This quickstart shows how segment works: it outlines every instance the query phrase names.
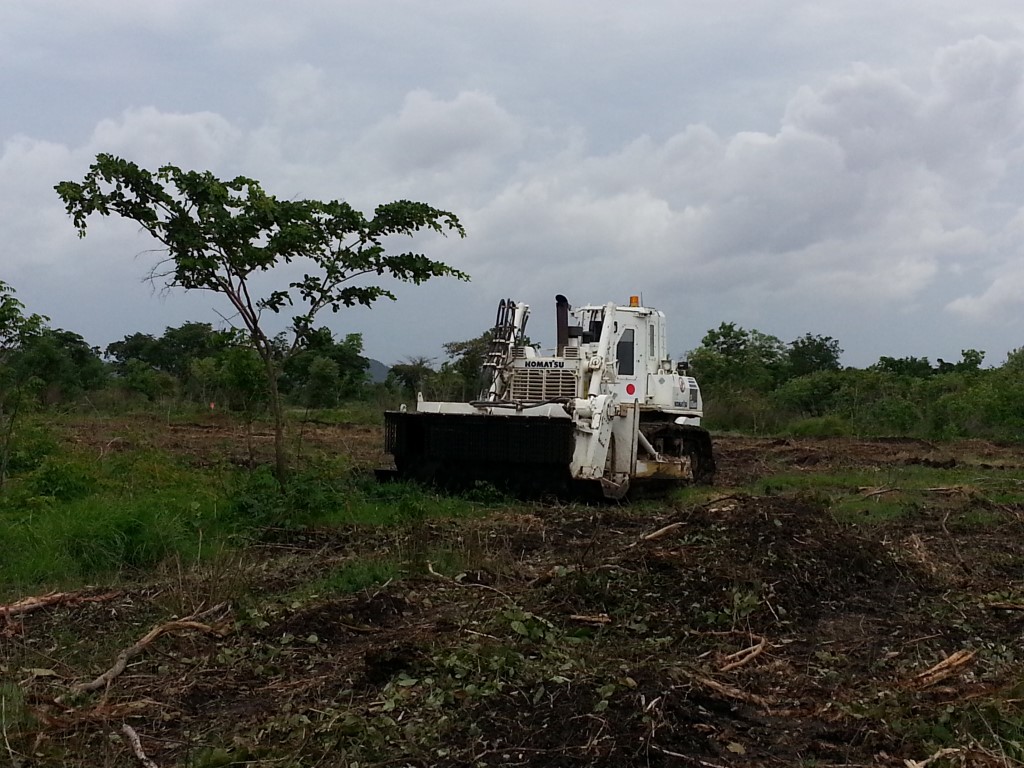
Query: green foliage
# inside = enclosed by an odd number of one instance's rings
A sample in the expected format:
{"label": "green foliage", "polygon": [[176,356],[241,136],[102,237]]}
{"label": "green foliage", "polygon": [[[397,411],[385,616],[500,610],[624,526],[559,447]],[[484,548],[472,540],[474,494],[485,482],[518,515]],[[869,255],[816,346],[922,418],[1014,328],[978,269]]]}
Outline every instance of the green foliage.
{"label": "green foliage", "polygon": [[24,313],[24,305],[13,296],[13,289],[0,280],[0,491],[4,486],[11,455],[13,438],[18,418],[31,392],[32,374],[22,360],[26,348],[44,331],[45,318]]}
{"label": "green foliage", "polygon": [[401,573],[401,564],[397,559],[383,558],[371,558],[348,561],[332,571],[322,579],[309,586],[316,593],[351,593],[384,583],[389,580],[398,577]]}
{"label": "green foliage", "polygon": [[230,408],[245,414],[251,419],[264,410],[268,400],[268,387],[266,381],[267,374],[264,364],[255,350],[242,347],[234,347],[222,354],[219,380],[223,388],[224,395]]}
{"label": "green foliage", "polygon": [[442,366],[441,374],[453,374],[451,384],[458,387],[458,393],[452,395],[452,399],[465,400],[473,400],[480,396],[484,387],[483,364],[491,344],[493,332],[489,330],[474,338],[463,341],[455,341],[444,344],[444,350],[449,359]]}
{"label": "green foliage", "polygon": [[175,381],[170,375],[154,369],[141,360],[133,358],[126,361],[120,381],[127,390],[141,394],[149,401],[154,401],[163,396],[172,394],[175,390]]}
{"label": "green foliage", "polygon": [[822,370],[790,379],[775,389],[770,395],[774,404],[785,413],[794,415],[816,417],[841,409],[843,401],[842,397],[847,377],[838,371]]}
{"label": "green foliage", "polygon": [[392,366],[389,372],[387,382],[388,386],[398,389],[407,394],[415,396],[417,392],[424,391],[427,384],[436,374],[432,359],[420,356],[407,358],[403,361]]}
{"label": "green foliage", "polygon": [[937,439],[972,436],[1017,440],[1024,439],[1024,376],[1024,354],[1020,349],[1010,352],[1003,367],[983,370],[984,351],[961,349],[961,361],[952,364],[940,359],[934,367],[926,357],[883,357],[868,369],[839,368],[841,349],[834,338],[807,334],[784,346],[774,337],[726,322],[706,334],[701,347],[691,352],[690,362],[704,394],[706,425],[712,429],[802,435],[916,436]]}
{"label": "green foliage", "polygon": [[225,539],[232,532],[219,513],[218,490],[203,476],[176,468],[164,457],[122,457],[102,462],[66,453],[50,454],[36,470],[12,478],[9,491],[0,504],[0,540],[5,542],[4,557],[0,559],[0,582],[5,590],[38,585],[56,586],[90,580],[131,569],[150,568],[173,554],[190,560],[198,554],[206,536],[208,552],[216,548],[212,542]]}
{"label": "green foliage", "polygon": [[308,367],[306,381],[303,390],[303,399],[305,406],[313,408],[332,408],[338,404],[341,379],[338,364],[329,358],[317,356],[312,359]]}
{"label": "green foliage", "polygon": [[[294,312],[291,322],[293,341],[285,355],[295,351],[312,331],[315,318],[322,310],[373,304],[381,298],[395,299],[395,294],[373,280],[384,276],[417,285],[431,278],[445,276],[468,279],[465,273],[413,251],[392,253],[383,246],[395,236],[412,236],[424,230],[465,236],[464,229],[454,214],[422,203],[403,200],[379,205],[371,218],[340,201],[282,200],[267,194],[256,180],[240,176],[225,182],[209,172],[187,171],[165,164],[154,173],[113,155],[99,154],[82,182],[64,181],[55,186],[81,237],[91,215],[116,215],[136,222],[167,248],[167,260],[153,269],[152,277],[165,279],[168,286],[223,294],[244,327],[266,370],[267,400],[275,419],[276,477],[283,482],[287,472],[283,409],[278,388],[281,365],[280,349],[262,325],[264,313]],[[261,295],[250,278],[281,265],[303,266],[302,276]]]}
{"label": "green foliage", "polygon": [[48,457],[28,476],[28,487],[35,496],[49,497],[61,501],[68,501],[85,497],[96,487],[97,479],[91,467],[83,462],[68,458]]}
{"label": "green foliage", "polygon": [[58,443],[51,431],[29,420],[21,420],[11,434],[8,445],[7,470],[12,476],[32,471],[38,467],[58,450]]}
{"label": "green foliage", "polygon": [[281,384],[282,392],[292,394],[297,401],[308,407],[323,408],[335,407],[339,401],[358,397],[363,391],[367,383],[368,360],[363,356],[363,342],[361,334],[348,334],[341,342],[337,342],[328,328],[324,327],[303,336],[299,346],[284,362]]}
{"label": "green foliage", "polygon": [[733,323],[724,322],[716,329],[709,330],[703,339],[700,347],[690,353],[689,360],[694,374],[701,382],[701,387],[714,394],[744,390],[764,393],[770,390],[782,377],[785,359],[785,349],[783,343],[776,337],[753,330],[749,331]]}
{"label": "green foliage", "polygon": [[843,351],[839,346],[839,342],[830,336],[818,336],[807,333],[789,344],[785,354],[786,358],[787,377],[792,378],[802,377],[820,372],[837,371],[841,368],[839,361]]}
{"label": "green foliage", "polygon": [[79,334],[58,329],[43,328],[23,341],[18,352],[11,360],[11,365],[18,370],[18,375],[22,381],[32,381],[33,390],[41,401],[47,404],[66,402],[81,393],[99,388],[106,382],[107,372],[97,349],[90,347]]}

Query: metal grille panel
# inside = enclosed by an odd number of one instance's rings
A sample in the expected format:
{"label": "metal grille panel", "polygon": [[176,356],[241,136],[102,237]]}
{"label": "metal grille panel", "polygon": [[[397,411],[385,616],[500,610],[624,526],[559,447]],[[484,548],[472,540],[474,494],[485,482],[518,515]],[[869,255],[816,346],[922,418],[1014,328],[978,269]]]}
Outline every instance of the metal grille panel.
{"label": "metal grille panel", "polygon": [[510,391],[513,400],[524,402],[540,402],[557,399],[569,399],[577,397],[577,379],[574,370],[554,369],[517,369],[513,378]]}

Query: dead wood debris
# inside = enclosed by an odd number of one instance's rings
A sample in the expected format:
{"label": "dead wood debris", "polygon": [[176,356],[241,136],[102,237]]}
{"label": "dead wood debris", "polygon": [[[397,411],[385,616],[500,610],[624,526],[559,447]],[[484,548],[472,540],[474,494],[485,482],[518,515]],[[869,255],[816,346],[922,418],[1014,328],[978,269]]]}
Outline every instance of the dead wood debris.
{"label": "dead wood debris", "polygon": [[158,768],[157,764],[148,757],[143,750],[139,736],[136,732],[128,723],[122,725],[121,730],[132,751],[141,764],[146,768]]}
{"label": "dead wood debris", "polygon": [[860,491],[861,498],[866,498],[878,497],[887,494],[900,492],[901,489],[889,487],[860,487],[856,490]]}
{"label": "dead wood debris", "polygon": [[4,606],[0,606],[0,616],[8,620],[13,616],[21,615],[44,608],[62,605],[77,605],[85,603],[101,602],[111,600],[118,597],[123,593],[115,591],[97,595],[88,595],[81,592],[54,592],[46,595],[29,597]]}
{"label": "dead wood debris", "polygon": [[670,533],[682,527],[683,523],[679,522],[674,522],[663,527],[653,532],[644,535],[640,537],[642,541],[648,542],[657,540]]}
{"label": "dead wood debris", "polygon": [[917,761],[910,759],[904,759],[905,768],[926,768],[934,762],[940,759],[947,758],[963,754],[963,749],[959,748],[944,748],[939,750],[926,759],[921,761]]}
{"label": "dead wood debris", "polygon": [[436,578],[440,579],[456,586],[467,588],[477,588],[491,591],[503,597],[514,605],[516,601],[508,594],[496,588],[489,585],[477,583],[466,583],[446,576],[438,572],[433,567],[431,562],[426,562],[428,573]]}
{"label": "dead wood debris", "polygon": [[570,620],[586,624],[603,625],[609,625],[613,620],[605,613],[601,613],[603,614],[591,615],[573,614],[568,617]]}
{"label": "dead wood debris", "polygon": [[991,609],[1007,610],[1012,611],[1024,611],[1024,603],[996,602],[988,603],[987,607]]}
{"label": "dead wood debris", "polygon": [[908,684],[911,688],[918,689],[929,687],[955,674],[970,662],[975,655],[976,651],[959,650],[926,670],[913,677]]}
{"label": "dead wood debris", "polygon": [[71,689],[76,692],[90,692],[106,687],[127,668],[128,662],[159,637],[168,632],[183,630],[192,630],[204,633],[224,636],[227,632],[225,627],[203,623],[200,619],[217,619],[222,617],[227,608],[227,603],[222,603],[206,611],[195,613],[183,619],[170,621],[156,626],[134,644],[119,653],[113,665],[106,671],[91,681],[74,685]]}
{"label": "dead wood debris", "polygon": [[759,656],[767,647],[767,639],[761,638],[759,642],[725,657],[728,662],[717,670],[721,673],[732,671],[741,667],[747,664]]}
{"label": "dead wood debris", "polygon": [[755,705],[767,711],[771,711],[772,703],[762,696],[744,691],[738,688],[724,684],[711,678],[691,672],[682,673],[690,680],[723,696]]}

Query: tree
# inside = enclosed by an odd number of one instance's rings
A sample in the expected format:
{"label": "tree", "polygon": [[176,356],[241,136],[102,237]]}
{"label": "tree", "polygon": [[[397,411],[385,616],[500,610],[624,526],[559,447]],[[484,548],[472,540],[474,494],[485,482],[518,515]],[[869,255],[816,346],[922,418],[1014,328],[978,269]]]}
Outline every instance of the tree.
{"label": "tree", "polygon": [[90,346],[79,334],[61,329],[43,328],[22,342],[21,349],[16,362],[24,379],[32,379],[36,384],[41,402],[50,404],[62,402],[83,392],[98,389],[106,383],[107,369],[101,359],[99,350]]}
{"label": "tree", "polygon": [[390,368],[386,382],[388,386],[397,387],[409,394],[415,396],[417,392],[423,391],[425,384],[437,374],[433,367],[433,359],[422,356],[408,357],[402,362],[395,364]]}
{"label": "tree", "polygon": [[728,391],[751,390],[761,392],[768,392],[780,377],[784,359],[785,346],[777,337],[754,330],[749,331],[731,322],[724,322],[716,329],[709,330],[705,335],[699,348],[690,353],[689,360],[697,376],[710,392],[721,393]]}
{"label": "tree", "polygon": [[192,361],[208,357],[215,357],[230,347],[238,345],[235,332],[223,332],[214,330],[211,324],[203,322],[187,322],[177,327],[168,327],[157,343],[157,354],[156,367],[174,376],[182,382],[187,378]]}
{"label": "tree", "polygon": [[[370,363],[362,354],[363,346],[362,335],[357,333],[347,334],[341,342],[336,342],[329,328],[323,327],[307,334],[296,351],[286,361],[283,368],[282,392],[300,395],[305,405],[312,407],[332,407],[325,405],[317,405],[309,399],[308,390],[314,364],[319,360],[328,361],[334,365],[336,391],[333,397],[319,393],[313,400],[320,402],[331,400],[334,406],[339,398],[359,395],[367,382],[367,369]],[[320,362],[317,375],[322,379],[316,386],[321,390],[327,383],[322,378],[326,370]]]}
{"label": "tree", "polygon": [[238,344],[236,331],[216,331],[211,324],[203,322],[187,322],[178,327],[167,327],[159,340],[148,334],[134,333],[108,345],[104,353],[112,362],[116,371],[123,373],[128,360],[138,360],[157,370],[170,374],[184,384],[193,360],[216,356],[230,347]]}
{"label": "tree", "polygon": [[956,363],[951,363],[946,361],[941,358],[937,358],[936,372],[941,374],[954,373],[975,373],[979,371],[986,353],[972,348],[961,350],[961,361]]}
{"label": "tree", "polygon": [[[396,299],[393,293],[377,282],[383,277],[419,284],[433,277],[446,276],[467,280],[467,274],[413,251],[390,253],[384,244],[395,235],[413,236],[422,230],[466,235],[455,214],[422,203],[403,200],[379,205],[370,219],[343,201],[281,200],[265,192],[257,181],[241,176],[224,182],[209,172],[186,171],[168,164],[153,172],[113,155],[99,154],[82,182],[63,181],[55,187],[81,236],[85,235],[89,215],[117,215],[137,222],[167,249],[167,257],[154,267],[149,278],[188,290],[206,290],[225,295],[263,363],[269,404],[274,417],[276,477],[283,483],[287,473],[284,415],[278,383],[282,361],[271,336],[263,326],[263,314],[292,308],[292,341],[284,356],[295,350],[311,329],[319,311],[358,305],[371,306],[380,298]],[[280,288],[259,296],[250,278],[282,265],[304,264],[307,271]]]}
{"label": "tree", "polygon": [[303,401],[306,406],[312,408],[332,408],[338,405],[341,382],[338,364],[328,357],[316,356],[309,364],[305,383],[303,387]]}
{"label": "tree", "polygon": [[22,402],[27,377],[24,368],[16,363],[25,345],[33,340],[43,329],[46,318],[35,314],[26,314],[24,305],[14,296],[13,289],[0,280],[0,490],[4,485],[16,421]]}
{"label": "tree", "polygon": [[790,378],[795,378],[813,373],[825,371],[836,371],[842,369],[839,361],[843,351],[839,346],[839,342],[830,336],[823,336],[807,333],[789,343],[786,353],[787,371]]}
{"label": "tree", "polygon": [[483,364],[491,345],[493,330],[488,330],[479,336],[465,341],[455,341],[446,343],[442,346],[450,360],[442,365],[442,371],[457,374],[461,383],[460,399],[474,399],[480,396],[484,385]]}
{"label": "tree", "polygon": [[877,362],[868,369],[890,374],[915,378],[922,378],[932,375],[935,371],[927,357],[918,358],[914,356],[899,358],[895,358],[883,355]]}
{"label": "tree", "polygon": [[108,345],[105,350],[104,355],[112,364],[115,371],[121,375],[125,374],[129,361],[134,360],[147,364],[154,368],[160,368],[160,342],[150,334],[134,333]]}

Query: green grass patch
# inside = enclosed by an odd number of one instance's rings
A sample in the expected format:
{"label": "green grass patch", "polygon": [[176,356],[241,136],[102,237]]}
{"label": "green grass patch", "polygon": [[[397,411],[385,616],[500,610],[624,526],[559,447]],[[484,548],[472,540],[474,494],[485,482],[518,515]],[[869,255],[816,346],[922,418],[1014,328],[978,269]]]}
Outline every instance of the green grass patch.
{"label": "green grass patch", "polygon": [[[352,525],[396,527],[420,525],[431,519],[477,516],[488,510],[486,501],[441,495],[411,484],[377,484],[373,478],[354,472],[342,457],[316,457],[297,467],[283,489],[268,467],[242,471],[225,465],[195,467],[186,456],[173,456],[149,447],[144,437],[129,440],[130,449],[115,449],[99,455],[63,447],[45,431],[39,431],[0,495],[0,541],[4,541],[4,555],[0,560],[0,592],[7,598],[44,588],[70,588],[83,583],[146,571],[168,559],[187,564],[222,555],[245,542],[279,536],[281,531]],[[374,566],[360,566],[347,575],[337,576],[341,583],[371,583],[381,574],[396,569],[382,561]],[[423,552],[414,553],[422,568]]]}
{"label": "green grass patch", "polygon": [[842,497],[834,501],[830,508],[836,519],[845,522],[861,524],[871,524],[882,523],[907,517],[919,509],[919,505],[904,494],[895,493],[873,496],[858,495]]}
{"label": "green grass patch", "polygon": [[312,581],[302,587],[301,592],[303,596],[338,594],[347,594],[382,585],[391,580],[400,578],[404,574],[402,560],[391,557],[355,558],[333,569],[321,578]]}
{"label": "green grass patch", "polygon": [[468,569],[479,565],[469,553],[461,551],[456,547],[423,547],[415,545],[416,531],[410,531],[405,541],[413,540],[412,545],[399,542],[393,554],[357,557],[339,564],[320,577],[307,582],[284,595],[285,602],[304,601],[313,598],[349,594],[380,587],[389,582],[396,581],[413,576],[427,576],[431,570],[436,574],[458,580]]}
{"label": "green grass patch", "polygon": [[412,483],[377,483],[373,477],[353,473],[342,461],[335,460],[328,462],[314,462],[294,472],[282,489],[268,467],[235,476],[232,486],[230,516],[241,524],[260,527],[291,528],[314,526],[363,525],[394,526],[435,518],[469,517],[485,513],[489,505],[471,498],[439,494]]}

